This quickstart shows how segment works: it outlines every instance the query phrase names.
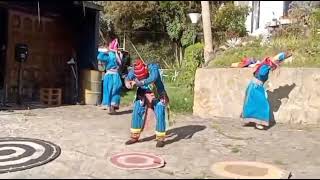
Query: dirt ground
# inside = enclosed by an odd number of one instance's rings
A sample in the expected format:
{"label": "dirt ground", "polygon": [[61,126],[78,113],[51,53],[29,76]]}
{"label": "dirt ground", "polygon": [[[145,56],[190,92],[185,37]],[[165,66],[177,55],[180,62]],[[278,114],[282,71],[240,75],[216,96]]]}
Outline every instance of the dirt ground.
{"label": "dirt ground", "polygon": [[[222,161],[234,161],[238,160],[257,161],[274,165],[293,174],[292,178],[320,178],[320,128],[294,125],[277,124],[267,131],[260,131],[250,127],[241,127],[239,119],[213,117],[209,120],[191,116],[175,116],[176,123],[170,128],[169,133],[174,135],[168,139],[165,148],[155,148],[155,141],[151,140],[128,146],[123,143],[129,138],[131,114],[131,107],[122,108],[120,114],[112,116],[95,106],[63,106],[63,107],[27,110],[19,110],[12,112],[0,111],[0,131],[2,137],[16,137],[35,138],[53,142],[61,147],[61,155],[53,161],[41,166],[26,170],[4,174],[0,174],[0,178],[122,178],[221,178],[210,172],[210,166],[214,163]],[[118,169],[110,164],[109,157],[113,154],[125,151],[134,151],[151,152],[162,156],[167,164],[163,168],[151,170],[127,171]]]}

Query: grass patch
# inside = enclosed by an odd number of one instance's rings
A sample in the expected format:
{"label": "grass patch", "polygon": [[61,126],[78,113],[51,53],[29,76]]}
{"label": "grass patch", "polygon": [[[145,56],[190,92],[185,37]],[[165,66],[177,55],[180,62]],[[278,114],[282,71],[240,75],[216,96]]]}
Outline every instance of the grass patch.
{"label": "grass patch", "polygon": [[226,51],[218,55],[209,65],[210,68],[217,67],[230,67],[232,63],[239,62],[242,58],[247,57],[251,57],[260,60],[267,56],[273,56],[282,51],[289,50],[293,52],[293,59],[292,63],[284,63],[283,66],[288,67],[320,67],[320,56],[318,55],[320,52],[320,41],[315,38],[310,38],[296,37],[290,36],[292,37],[278,37],[271,40],[270,44],[264,46],[260,45],[260,40],[256,40],[251,43],[249,43],[245,46],[226,50]]}
{"label": "grass patch", "polygon": [[121,96],[121,106],[128,106],[132,105],[135,97],[136,91],[134,88],[133,90],[127,91],[122,91]]}
{"label": "grass patch", "polygon": [[230,144],[224,144],[223,146],[227,148],[231,148],[233,146]]}
{"label": "grass patch", "polygon": [[198,176],[193,177],[193,179],[211,179],[213,178],[209,175],[208,175],[204,172],[202,172],[202,174]]}
{"label": "grass patch", "polygon": [[181,88],[176,86],[172,84],[167,84],[166,88],[168,95],[170,99],[170,105],[171,111],[175,112],[176,113],[192,113],[193,105],[193,93],[190,89],[186,88]]}
{"label": "grass patch", "polygon": [[231,144],[224,144],[223,146],[226,148],[230,149],[232,153],[237,153],[241,151],[241,148],[240,150],[241,146],[239,145],[235,145],[235,146]]}
{"label": "grass patch", "polygon": [[231,151],[232,153],[236,153],[240,152],[240,149],[237,147],[232,147]]}
{"label": "grass patch", "polygon": [[220,128],[218,124],[212,124],[212,128],[218,130],[220,130]]}
{"label": "grass patch", "polygon": [[211,127],[217,131],[217,133],[221,134],[222,135],[227,138],[235,140],[248,140],[252,139],[251,137],[247,138],[244,138],[235,136],[229,135],[223,132],[223,130],[216,124],[212,124]]}
{"label": "grass patch", "polygon": [[285,165],[287,164],[283,162],[280,160],[274,160],[273,163],[277,165]]}
{"label": "grass patch", "polygon": [[[179,87],[176,85],[172,83],[165,83],[165,87],[167,92],[170,99],[170,110],[175,113],[192,113],[193,105],[193,94],[190,89],[186,88]],[[136,90],[135,89],[125,92],[123,90],[121,97],[121,105],[124,106],[128,106],[133,104],[133,101],[135,96]]]}

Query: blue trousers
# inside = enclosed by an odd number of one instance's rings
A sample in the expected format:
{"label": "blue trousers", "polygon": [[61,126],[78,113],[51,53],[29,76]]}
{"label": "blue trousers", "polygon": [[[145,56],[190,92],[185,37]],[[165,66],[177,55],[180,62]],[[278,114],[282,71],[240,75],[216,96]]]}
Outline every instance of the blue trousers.
{"label": "blue trousers", "polygon": [[[146,103],[141,99],[136,99],[134,103],[134,107],[133,111],[131,127],[131,133],[136,134],[140,134],[143,128],[145,122],[144,121],[145,114],[146,108]],[[156,135],[159,139],[159,137],[164,137],[166,132],[166,124],[165,113],[166,107],[163,103],[158,100],[154,100],[152,103],[154,110],[156,118]]]}
{"label": "blue trousers", "polygon": [[120,104],[120,97],[122,86],[121,78],[120,77],[119,73],[116,73],[112,74],[105,74],[103,82],[103,94],[102,105],[109,106],[114,106],[118,107]]}

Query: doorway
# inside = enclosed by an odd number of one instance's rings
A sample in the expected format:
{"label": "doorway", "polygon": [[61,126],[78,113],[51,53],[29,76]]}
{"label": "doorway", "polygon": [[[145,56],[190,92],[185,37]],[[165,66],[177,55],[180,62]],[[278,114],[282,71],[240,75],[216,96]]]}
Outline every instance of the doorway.
{"label": "doorway", "polygon": [[7,14],[7,10],[3,8],[0,8],[0,90],[4,89],[5,74],[6,60],[7,34],[7,28],[8,30],[7,21],[8,17]]}

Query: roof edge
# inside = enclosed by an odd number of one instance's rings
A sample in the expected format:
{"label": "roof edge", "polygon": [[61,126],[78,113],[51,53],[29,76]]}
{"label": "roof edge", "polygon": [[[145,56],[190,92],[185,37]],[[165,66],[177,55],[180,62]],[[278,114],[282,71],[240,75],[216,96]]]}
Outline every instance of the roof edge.
{"label": "roof edge", "polygon": [[93,9],[100,11],[103,11],[103,6],[101,6],[92,2],[86,1],[74,1],[74,3],[72,4],[78,5],[82,5],[82,3],[83,3],[85,7]]}

